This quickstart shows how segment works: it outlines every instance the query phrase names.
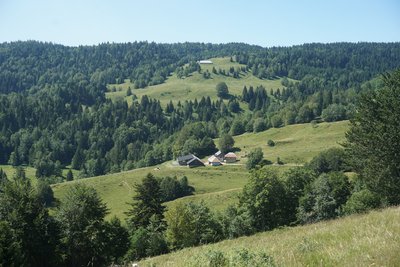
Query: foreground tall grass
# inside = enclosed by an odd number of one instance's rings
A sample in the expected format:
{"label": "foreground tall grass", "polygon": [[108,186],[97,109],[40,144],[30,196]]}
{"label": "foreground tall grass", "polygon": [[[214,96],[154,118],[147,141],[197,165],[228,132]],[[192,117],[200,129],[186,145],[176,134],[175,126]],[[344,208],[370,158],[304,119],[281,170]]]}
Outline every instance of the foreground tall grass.
{"label": "foreground tall grass", "polygon": [[[335,220],[297,227],[280,229],[269,232],[261,233],[252,236],[223,241],[215,244],[186,249],[176,252],[148,259],[140,262],[138,266],[236,266],[239,260],[243,266],[369,266],[400,266],[400,207],[395,207],[360,215],[355,215]],[[244,257],[239,256],[242,252]]]}

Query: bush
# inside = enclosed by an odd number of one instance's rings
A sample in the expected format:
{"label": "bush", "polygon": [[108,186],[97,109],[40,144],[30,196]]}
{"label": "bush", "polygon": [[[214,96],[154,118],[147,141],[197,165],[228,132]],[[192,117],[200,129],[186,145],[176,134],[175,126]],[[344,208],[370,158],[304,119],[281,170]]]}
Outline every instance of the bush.
{"label": "bush", "polygon": [[234,136],[237,135],[243,134],[245,131],[245,125],[244,125],[242,120],[238,119],[235,119],[232,124],[232,125],[230,129],[230,134]]}
{"label": "bush", "polygon": [[353,193],[348,200],[344,206],[342,210],[343,214],[347,215],[355,213],[362,213],[372,209],[377,208],[381,205],[381,202],[380,197],[376,194],[372,192],[367,189],[363,189],[363,190]]}
{"label": "bush", "polygon": [[160,184],[161,196],[162,201],[165,202],[173,200],[182,197],[193,194],[194,190],[194,188],[193,187],[189,185],[188,180],[186,176],[183,176],[179,181],[176,176],[174,177],[170,177],[169,176],[161,178]]}
{"label": "bush", "polygon": [[256,252],[252,252],[245,248],[240,248],[242,249],[237,249],[228,253],[217,250],[210,249],[204,253],[197,256],[189,262],[188,266],[197,266],[220,267],[240,267],[244,266],[259,267],[272,267],[276,265],[272,257],[262,251]]}
{"label": "bush", "polygon": [[272,116],[270,120],[272,127],[277,128],[278,128],[282,126],[283,126],[283,121],[280,115],[276,115]]}
{"label": "bush", "polygon": [[252,169],[256,167],[256,166],[260,164],[263,158],[263,153],[261,149],[262,148],[255,148],[249,153],[247,162],[246,163],[246,168],[248,169]]}
{"label": "bush", "polygon": [[350,195],[352,187],[346,175],[338,172],[332,172],[328,174],[322,174],[306,188],[304,196],[300,200],[300,204],[297,215],[300,222],[309,223],[338,217],[341,206],[345,204]]}
{"label": "bush", "polygon": [[216,85],[217,96],[223,98],[227,98],[229,96],[229,92],[228,87],[225,82],[221,82]]}
{"label": "bush", "polygon": [[332,104],[322,111],[321,116],[324,120],[324,121],[329,122],[342,120],[346,119],[346,107],[341,104]]}
{"label": "bush", "polygon": [[268,146],[273,147],[275,146],[275,142],[273,140],[269,139],[267,142]]}
{"label": "bush", "polygon": [[168,249],[163,230],[164,226],[156,217],[157,216],[152,216],[150,223],[147,227],[140,227],[134,231],[131,237],[130,243],[130,247],[125,257],[126,260],[131,261],[138,260],[150,256],[154,256],[166,253]]}
{"label": "bush", "polygon": [[252,234],[256,231],[253,226],[254,222],[253,223],[254,218],[250,214],[249,212],[243,209],[237,208],[233,206],[229,206],[224,213],[219,216],[218,220],[222,226],[222,230],[224,238],[228,238],[230,239]]}
{"label": "bush", "polygon": [[253,130],[255,133],[263,131],[267,129],[267,125],[264,119],[260,118],[256,118],[258,119],[255,119],[253,127]]}
{"label": "bush", "polygon": [[221,226],[209,208],[202,202],[198,204],[191,202],[183,204],[184,203],[179,203],[172,207],[166,212],[165,217],[167,224],[166,235],[166,239],[171,249],[176,249],[219,241],[222,237],[222,231]]}
{"label": "bush", "polygon": [[343,149],[339,148],[331,148],[327,150],[320,153],[312,159],[308,165],[308,167],[314,171],[318,175],[322,173],[327,173],[331,171],[347,171],[350,169],[345,162],[345,153]]}

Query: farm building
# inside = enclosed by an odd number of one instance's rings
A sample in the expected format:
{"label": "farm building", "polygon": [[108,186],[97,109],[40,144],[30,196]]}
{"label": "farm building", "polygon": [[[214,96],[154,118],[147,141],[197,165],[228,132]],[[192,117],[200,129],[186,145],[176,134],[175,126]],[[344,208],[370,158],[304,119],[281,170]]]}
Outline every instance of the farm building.
{"label": "farm building", "polygon": [[202,64],[212,64],[214,63],[210,60],[199,60],[201,61],[197,61],[197,63]]}
{"label": "farm building", "polygon": [[189,155],[182,156],[177,158],[177,160],[180,166],[187,166],[191,168],[192,167],[201,166],[205,166],[203,162],[197,157],[192,154],[187,154]]}
{"label": "farm building", "polygon": [[205,165],[199,158],[195,157],[194,158],[189,161],[188,160],[187,166],[190,168],[202,166],[206,166]]}
{"label": "farm building", "polygon": [[213,166],[217,166],[222,165],[221,161],[214,155],[208,158],[208,164],[209,164]]}
{"label": "farm building", "polygon": [[237,155],[235,154],[236,153],[230,152],[226,154],[224,158],[226,163],[235,163],[237,160]]}
{"label": "farm building", "polygon": [[177,158],[177,160],[179,164],[179,165],[184,166],[186,166],[188,162],[188,161],[192,160],[195,156],[192,154],[187,154],[189,155],[182,156]]}
{"label": "farm building", "polygon": [[220,151],[217,152],[213,155],[221,161],[225,160],[224,159],[224,154]]}

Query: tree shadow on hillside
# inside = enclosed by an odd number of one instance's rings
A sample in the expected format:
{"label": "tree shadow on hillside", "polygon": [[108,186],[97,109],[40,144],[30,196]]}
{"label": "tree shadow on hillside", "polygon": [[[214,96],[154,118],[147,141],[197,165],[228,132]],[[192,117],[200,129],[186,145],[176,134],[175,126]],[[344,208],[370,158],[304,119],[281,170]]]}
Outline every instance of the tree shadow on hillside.
{"label": "tree shadow on hillside", "polygon": [[232,150],[232,152],[239,152],[242,150],[238,147],[233,147]]}

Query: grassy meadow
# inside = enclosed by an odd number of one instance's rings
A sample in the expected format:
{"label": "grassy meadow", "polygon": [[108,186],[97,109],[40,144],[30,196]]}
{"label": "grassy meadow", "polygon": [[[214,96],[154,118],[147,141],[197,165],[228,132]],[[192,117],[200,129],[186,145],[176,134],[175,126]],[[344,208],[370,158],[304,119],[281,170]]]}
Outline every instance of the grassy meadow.
{"label": "grassy meadow", "polygon": [[[241,166],[223,166],[218,168],[206,167],[191,169],[185,167],[175,166],[168,162],[161,165],[138,169],[130,171],[89,178],[53,185],[53,188],[56,198],[62,198],[68,187],[75,183],[84,183],[95,188],[110,210],[109,216],[116,216],[120,218],[125,218],[124,212],[128,210],[129,206],[127,203],[130,202],[134,193],[134,184],[141,182],[142,178],[151,172],[157,177],[172,176],[182,177],[184,175],[188,177],[190,185],[194,186],[196,190],[195,196],[191,196],[181,199],[187,199],[192,200],[199,196],[208,204],[216,203],[221,204],[216,197],[208,194],[222,191],[237,190],[243,187],[247,181],[248,175],[247,171]],[[227,196],[228,199],[233,200],[232,196]],[[166,204],[173,205],[173,201]]]}
{"label": "grassy meadow", "polygon": [[[183,79],[178,78],[175,73],[169,77],[164,83],[157,85],[147,87],[143,89],[133,89],[134,85],[127,80],[122,84],[114,84],[108,85],[108,91],[105,96],[114,100],[119,99],[124,99],[130,103],[132,102],[132,97],[126,97],[126,92],[128,88],[132,88],[132,93],[139,97],[146,95],[152,98],[159,100],[164,107],[171,99],[175,104],[179,101],[192,100],[196,98],[199,100],[204,96],[209,96],[213,100],[217,100],[216,85],[220,82],[225,82],[228,86],[230,94],[235,95],[241,95],[244,86],[251,86],[255,87],[263,85],[269,94],[270,89],[284,88],[280,79],[270,80],[264,79],[260,79],[254,76],[249,72],[245,73],[241,71],[240,78],[233,78],[232,76],[216,75],[212,73],[212,68],[223,69],[228,73],[231,66],[235,68],[245,66],[235,62],[230,62],[230,58],[212,58],[213,64],[201,64],[202,69],[201,73],[195,72],[190,76]],[[202,73],[208,70],[211,74],[211,79],[204,79]],[[112,87],[116,89],[116,92],[111,92]]]}
{"label": "grassy meadow", "polygon": [[[24,169],[26,177],[30,179],[34,184],[37,180],[35,175],[36,173],[36,169],[30,166],[20,166]],[[0,165],[0,169],[4,169],[3,170],[7,175],[8,178],[10,178],[14,176],[16,172],[16,168],[10,165]],[[63,169],[62,172],[63,177],[66,177],[67,173],[69,169]],[[72,171],[75,178],[78,175],[79,171],[73,170]]]}
{"label": "grassy meadow", "polygon": [[[293,166],[307,162],[321,151],[337,145],[344,139],[344,134],[348,126],[348,122],[322,123],[317,125],[307,124],[292,125],[276,129],[271,129],[258,133],[248,133],[234,137],[237,146],[239,150],[238,155],[240,159],[237,164],[214,167],[210,166],[191,169],[174,165],[171,161],[160,165],[128,171],[52,185],[56,198],[62,198],[68,187],[75,183],[84,183],[95,188],[110,210],[109,216],[116,216],[123,219],[125,217],[124,213],[130,207],[127,203],[131,201],[134,191],[134,184],[139,183],[144,176],[151,171],[156,177],[173,176],[181,177],[187,175],[190,184],[196,188],[195,195],[182,198],[166,203],[167,207],[177,203],[189,201],[198,202],[203,201],[213,210],[222,210],[230,204],[237,202],[237,196],[248,180],[248,172],[245,168],[246,154],[255,147],[262,147],[266,158],[275,161],[278,156],[287,164],[280,166],[274,165],[269,167],[280,171],[284,171]],[[267,147],[267,139],[273,139],[276,143],[275,147]]]}
{"label": "grassy meadow", "polygon": [[257,234],[247,237],[243,237],[231,240],[227,240],[214,244],[184,249],[176,252],[147,259],[139,262],[139,266],[172,266],[176,267],[185,266],[211,266],[207,255],[212,255],[211,252],[220,251],[228,260],[236,257],[239,251],[245,249],[253,253],[265,253],[271,257],[276,266],[399,266],[400,260],[400,207],[394,207],[382,210],[372,211],[367,214],[350,216],[334,220],[290,228],[285,228]]}
{"label": "grassy meadow", "polygon": [[[293,164],[302,164],[309,161],[320,152],[331,147],[338,147],[345,139],[345,133],[348,129],[349,125],[349,121],[339,121],[341,122],[321,123],[314,125],[310,123],[291,125],[280,128],[274,128],[258,133],[246,133],[242,135],[234,137],[235,144],[240,150],[237,154],[244,163],[246,161],[246,157],[251,150],[257,147],[261,147],[265,157],[273,162],[279,157],[284,163]],[[275,146],[271,147],[267,145],[267,141],[271,139],[275,142]]]}

